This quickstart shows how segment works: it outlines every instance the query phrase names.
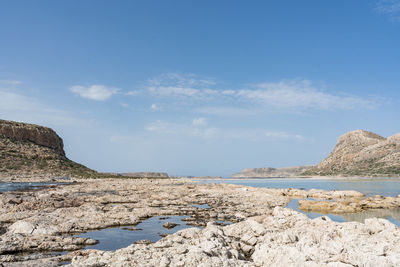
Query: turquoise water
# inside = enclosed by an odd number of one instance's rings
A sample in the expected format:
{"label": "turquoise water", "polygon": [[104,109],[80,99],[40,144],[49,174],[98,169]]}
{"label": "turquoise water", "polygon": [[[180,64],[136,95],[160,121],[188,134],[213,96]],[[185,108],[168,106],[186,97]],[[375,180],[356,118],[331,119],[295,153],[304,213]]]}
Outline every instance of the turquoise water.
{"label": "turquoise water", "polygon": [[273,178],[269,179],[246,179],[206,180],[197,180],[201,183],[221,183],[241,185],[256,187],[283,188],[295,188],[308,190],[312,189],[335,190],[356,190],[368,196],[378,195],[389,196],[396,196],[400,194],[400,178],[384,178],[376,179],[378,178],[369,179],[371,178],[339,179],[311,179],[303,178],[305,179],[282,178]]}

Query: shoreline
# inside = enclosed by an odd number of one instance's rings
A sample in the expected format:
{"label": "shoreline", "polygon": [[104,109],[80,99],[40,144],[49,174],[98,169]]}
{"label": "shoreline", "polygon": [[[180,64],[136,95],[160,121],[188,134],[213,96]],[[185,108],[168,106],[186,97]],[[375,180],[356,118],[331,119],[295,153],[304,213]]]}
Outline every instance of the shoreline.
{"label": "shoreline", "polygon": [[[98,262],[103,262],[107,265],[121,265],[134,262],[138,265],[152,265],[151,261],[142,255],[152,255],[153,264],[162,262],[166,255],[171,255],[170,264],[179,266],[178,262],[183,261],[185,266],[194,266],[192,262],[199,262],[211,266],[219,265],[214,260],[218,259],[224,262],[230,262],[232,266],[261,266],[267,264],[279,264],[271,255],[283,257],[288,243],[279,243],[286,238],[292,239],[291,232],[295,231],[297,237],[290,242],[300,245],[311,236],[307,229],[314,229],[320,238],[325,238],[330,232],[344,231],[342,237],[336,236],[339,245],[347,246],[348,241],[340,238],[352,235],[356,242],[365,242],[364,230],[353,230],[353,224],[362,229],[378,233],[374,237],[400,255],[400,249],[393,245],[400,240],[400,229],[384,219],[369,219],[369,225],[361,223],[337,223],[324,216],[317,219],[310,219],[303,214],[284,207],[293,199],[314,198],[321,202],[329,198],[329,205],[337,202],[336,211],[349,212],[348,208],[372,206],[387,199],[393,202],[393,198],[367,198],[354,191],[336,191],[260,188],[229,184],[200,184],[188,179],[71,179],[78,182],[62,186],[45,187],[39,189],[4,193],[0,194],[0,243],[0,262],[10,264],[16,261],[17,265],[28,263],[35,265],[52,266],[62,260],[72,261],[72,266],[90,266]],[[193,226],[203,226],[203,230],[191,228],[170,235],[155,243],[147,244],[135,244],[113,252],[108,252],[93,250],[80,250],[85,246],[96,243],[93,239],[71,237],[71,234],[125,225],[135,225],[153,216],[176,216],[189,216]],[[34,253],[38,251],[70,251],[66,255],[46,257],[35,259],[27,257],[23,259],[16,252]],[[272,249],[283,249],[270,254],[264,252],[270,234],[277,235]],[[325,253],[321,252],[319,258],[314,258],[316,265],[327,261],[336,262],[332,259],[325,259]],[[365,249],[373,257],[378,257],[380,252],[374,247]],[[319,243],[318,248],[310,243],[313,249],[332,248],[330,243]],[[229,226],[217,226],[214,222],[220,220],[232,222]],[[210,208],[204,209],[193,206],[195,204],[207,204]],[[300,258],[308,254],[301,250],[296,255]],[[355,253],[357,248],[348,247],[349,253]],[[360,264],[360,261],[354,260],[349,263]],[[290,224],[282,224],[283,220]],[[382,237],[381,232],[387,233]],[[354,203],[361,203],[357,207]]]}

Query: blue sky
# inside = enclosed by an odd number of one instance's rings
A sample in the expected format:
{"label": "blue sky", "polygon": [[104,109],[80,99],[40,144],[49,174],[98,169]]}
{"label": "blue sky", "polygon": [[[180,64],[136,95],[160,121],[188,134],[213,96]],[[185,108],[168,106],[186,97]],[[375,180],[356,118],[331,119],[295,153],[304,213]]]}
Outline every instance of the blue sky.
{"label": "blue sky", "polygon": [[215,175],[228,176],[246,167],[275,167],[316,164],[330,153],[340,135],[355,129],[369,130],[387,137],[400,131],[400,0],[276,1],[151,1],[4,1],[0,2],[0,118],[40,124],[52,127],[63,137],[67,154],[71,159],[100,171],[165,171],[173,175]]}

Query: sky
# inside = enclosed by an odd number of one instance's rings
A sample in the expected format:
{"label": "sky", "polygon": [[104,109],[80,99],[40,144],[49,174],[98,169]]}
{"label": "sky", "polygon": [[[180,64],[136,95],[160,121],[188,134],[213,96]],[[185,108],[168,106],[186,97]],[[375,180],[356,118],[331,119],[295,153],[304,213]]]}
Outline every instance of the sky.
{"label": "sky", "polygon": [[400,0],[365,0],[307,1],[283,0],[269,1],[209,0],[195,1],[181,0],[111,1],[95,0],[47,1],[0,0],[0,118],[43,125],[52,128],[63,138],[67,157],[98,171],[111,172],[162,171],[174,175],[212,175],[228,177],[244,168],[313,165],[325,158],[334,147],[339,136],[352,130],[363,129],[388,137],[400,131]]}

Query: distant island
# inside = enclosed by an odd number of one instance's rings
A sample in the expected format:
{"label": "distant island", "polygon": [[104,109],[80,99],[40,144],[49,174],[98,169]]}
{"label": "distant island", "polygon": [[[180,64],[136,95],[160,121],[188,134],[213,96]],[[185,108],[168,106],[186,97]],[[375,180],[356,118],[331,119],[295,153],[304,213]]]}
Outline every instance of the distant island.
{"label": "distant island", "polygon": [[294,167],[272,168],[273,167],[261,168],[247,168],[243,170],[239,173],[232,174],[232,178],[268,178],[291,177],[296,177],[300,175],[300,174],[313,167],[314,166],[294,166]]}

